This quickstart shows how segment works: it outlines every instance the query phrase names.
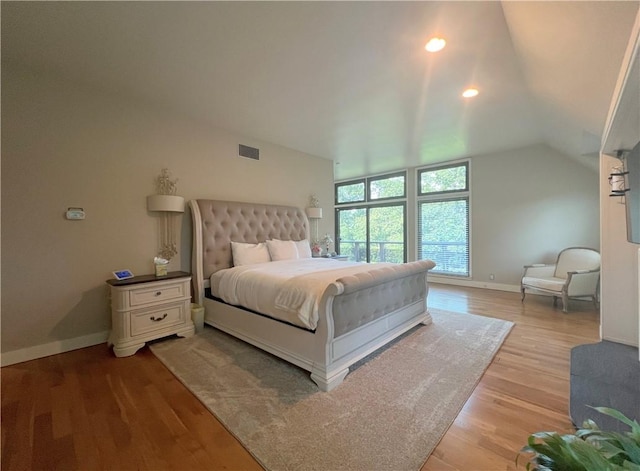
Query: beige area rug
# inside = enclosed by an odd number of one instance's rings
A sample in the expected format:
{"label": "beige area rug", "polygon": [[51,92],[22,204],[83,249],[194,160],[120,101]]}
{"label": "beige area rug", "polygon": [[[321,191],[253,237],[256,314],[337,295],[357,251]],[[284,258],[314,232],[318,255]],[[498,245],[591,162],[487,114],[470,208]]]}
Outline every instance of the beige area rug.
{"label": "beige area rug", "polygon": [[193,337],[168,339],[153,344],[150,349],[202,402],[267,470],[419,470],[457,415],[514,324],[502,320],[432,309],[433,325],[416,327],[384,349],[373,354],[355,366],[340,386],[328,393],[320,392],[309,377],[309,373],[210,327]]}

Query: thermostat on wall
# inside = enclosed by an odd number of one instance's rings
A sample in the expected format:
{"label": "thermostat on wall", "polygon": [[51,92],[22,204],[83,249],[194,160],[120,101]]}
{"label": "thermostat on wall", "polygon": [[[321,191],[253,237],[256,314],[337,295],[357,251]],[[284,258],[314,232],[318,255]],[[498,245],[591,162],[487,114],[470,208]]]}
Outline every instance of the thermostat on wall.
{"label": "thermostat on wall", "polygon": [[81,220],[85,219],[85,213],[83,209],[84,208],[68,208],[65,215],[67,220]]}

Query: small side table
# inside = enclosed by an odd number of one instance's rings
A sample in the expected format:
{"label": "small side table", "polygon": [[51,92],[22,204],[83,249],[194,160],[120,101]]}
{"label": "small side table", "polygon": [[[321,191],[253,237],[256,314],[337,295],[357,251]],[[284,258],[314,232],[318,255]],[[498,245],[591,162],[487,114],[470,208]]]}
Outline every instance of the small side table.
{"label": "small side table", "polygon": [[336,260],[343,261],[347,261],[349,260],[349,256],[347,255],[335,255],[328,258],[330,258]]}
{"label": "small side table", "polygon": [[108,343],[113,346],[114,353],[118,358],[133,355],[148,341],[174,334],[183,337],[188,337],[194,335],[194,325],[191,319],[190,310],[191,297],[190,292],[191,274],[184,272],[169,272],[166,276],[144,275],[124,280],[107,280],[111,290],[112,329]]}

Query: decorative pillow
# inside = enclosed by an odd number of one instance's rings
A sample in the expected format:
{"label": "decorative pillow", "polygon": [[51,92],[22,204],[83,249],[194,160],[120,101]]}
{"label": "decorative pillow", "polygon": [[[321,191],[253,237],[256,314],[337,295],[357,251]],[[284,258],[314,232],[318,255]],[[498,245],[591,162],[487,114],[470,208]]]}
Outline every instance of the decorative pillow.
{"label": "decorative pillow", "polygon": [[267,246],[271,259],[271,260],[275,261],[297,259],[298,257],[298,250],[294,241],[288,240],[289,241],[277,240],[275,239],[266,241]]}
{"label": "decorative pillow", "polygon": [[312,254],[310,245],[309,240],[305,239],[303,240],[294,242],[294,245],[295,243],[298,254],[298,258],[302,259],[307,258],[311,258]]}
{"label": "decorative pillow", "polygon": [[271,260],[270,254],[266,244],[264,242],[255,244],[235,242],[231,242],[233,262],[234,266],[239,266],[259,263],[270,262]]}

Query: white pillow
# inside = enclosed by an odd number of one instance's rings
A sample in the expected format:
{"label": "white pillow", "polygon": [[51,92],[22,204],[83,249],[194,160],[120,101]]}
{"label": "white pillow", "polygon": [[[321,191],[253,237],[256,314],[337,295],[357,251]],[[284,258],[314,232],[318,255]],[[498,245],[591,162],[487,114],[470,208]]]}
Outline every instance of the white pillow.
{"label": "white pillow", "polygon": [[296,246],[298,254],[298,258],[302,259],[307,258],[312,258],[312,254],[310,245],[309,240],[305,239],[303,240],[294,242]]}
{"label": "white pillow", "polygon": [[273,239],[266,241],[267,246],[271,259],[271,260],[275,261],[297,259],[298,257],[298,252],[295,242],[290,240],[286,241]]}
{"label": "white pillow", "polygon": [[266,244],[264,242],[255,244],[235,242],[231,242],[233,262],[234,266],[239,266],[259,263],[270,262],[271,260],[270,254]]}

